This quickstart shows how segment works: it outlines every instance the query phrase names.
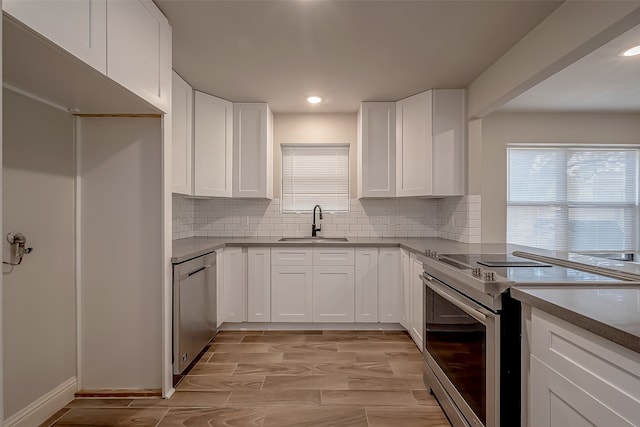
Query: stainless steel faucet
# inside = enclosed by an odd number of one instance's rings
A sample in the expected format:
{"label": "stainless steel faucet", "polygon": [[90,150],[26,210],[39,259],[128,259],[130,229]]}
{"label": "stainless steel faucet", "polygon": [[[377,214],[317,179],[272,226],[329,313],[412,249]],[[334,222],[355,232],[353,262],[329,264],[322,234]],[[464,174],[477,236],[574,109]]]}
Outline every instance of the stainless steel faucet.
{"label": "stainless steel faucet", "polygon": [[320,210],[319,211],[319,219],[321,220],[323,219],[322,210],[320,206],[319,205],[315,205],[313,211],[313,217],[312,232],[311,236],[313,237],[317,237],[317,232],[321,230],[321,226],[316,227],[316,209]]}

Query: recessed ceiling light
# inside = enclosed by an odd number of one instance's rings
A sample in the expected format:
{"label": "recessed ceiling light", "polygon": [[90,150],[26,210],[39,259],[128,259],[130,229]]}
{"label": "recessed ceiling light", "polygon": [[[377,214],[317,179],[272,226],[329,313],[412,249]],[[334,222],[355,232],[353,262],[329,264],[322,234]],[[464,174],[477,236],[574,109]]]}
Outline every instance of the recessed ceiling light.
{"label": "recessed ceiling light", "polygon": [[311,96],[307,98],[307,101],[312,104],[316,104],[321,102],[322,100],[323,99],[317,96]]}
{"label": "recessed ceiling light", "polygon": [[638,45],[624,51],[619,55],[621,56],[628,57],[633,56],[640,55],[640,45]]}

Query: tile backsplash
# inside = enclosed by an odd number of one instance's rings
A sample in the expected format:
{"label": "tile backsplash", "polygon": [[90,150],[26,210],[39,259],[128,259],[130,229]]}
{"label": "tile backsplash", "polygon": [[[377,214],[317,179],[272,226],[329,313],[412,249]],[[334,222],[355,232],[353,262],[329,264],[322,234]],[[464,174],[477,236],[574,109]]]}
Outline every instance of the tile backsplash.
{"label": "tile backsplash", "polygon": [[[480,195],[437,199],[405,198],[373,199],[351,199],[350,213],[336,213],[324,212],[321,235],[328,237],[439,237],[469,243],[480,243]],[[280,213],[280,200],[248,199],[196,199],[174,194],[173,199],[173,239],[197,236],[261,237],[280,237],[284,236],[299,237],[311,235],[312,213]]]}

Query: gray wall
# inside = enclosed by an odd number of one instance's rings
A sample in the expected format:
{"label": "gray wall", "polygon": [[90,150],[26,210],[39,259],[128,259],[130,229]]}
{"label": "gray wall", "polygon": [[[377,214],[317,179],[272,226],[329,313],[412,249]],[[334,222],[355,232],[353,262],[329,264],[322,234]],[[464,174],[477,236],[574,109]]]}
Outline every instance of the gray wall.
{"label": "gray wall", "polygon": [[8,231],[18,231],[26,234],[28,246],[33,246],[33,253],[25,256],[22,265],[13,267],[3,266],[4,293],[3,297],[4,371],[4,414],[6,419],[45,394],[76,375],[76,336],[74,188],[75,184],[74,159],[74,134],[73,117],[67,113],[5,89],[3,93],[3,228],[2,238],[4,259],[8,261],[8,244],[4,237]]}
{"label": "gray wall", "polygon": [[507,175],[506,144],[511,143],[560,143],[605,144],[640,144],[640,115],[628,114],[572,114],[550,113],[493,113],[482,120],[481,164],[480,177],[474,177],[481,180],[482,212],[482,228],[481,233],[483,243],[500,243],[506,240],[506,211]]}

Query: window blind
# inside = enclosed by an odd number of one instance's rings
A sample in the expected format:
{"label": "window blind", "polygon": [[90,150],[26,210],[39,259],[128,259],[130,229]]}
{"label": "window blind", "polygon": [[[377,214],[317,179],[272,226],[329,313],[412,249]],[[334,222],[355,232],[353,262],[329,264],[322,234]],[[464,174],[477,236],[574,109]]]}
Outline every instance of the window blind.
{"label": "window blind", "polygon": [[293,212],[312,211],[315,205],[319,204],[324,211],[349,211],[349,146],[341,145],[282,145],[282,212]]}
{"label": "window blind", "polygon": [[538,147],[508,146],[507,242],[549,249],[577,252],[600,251],[637,251],[638,237],[638,148],[580,147],[554,146]]}

